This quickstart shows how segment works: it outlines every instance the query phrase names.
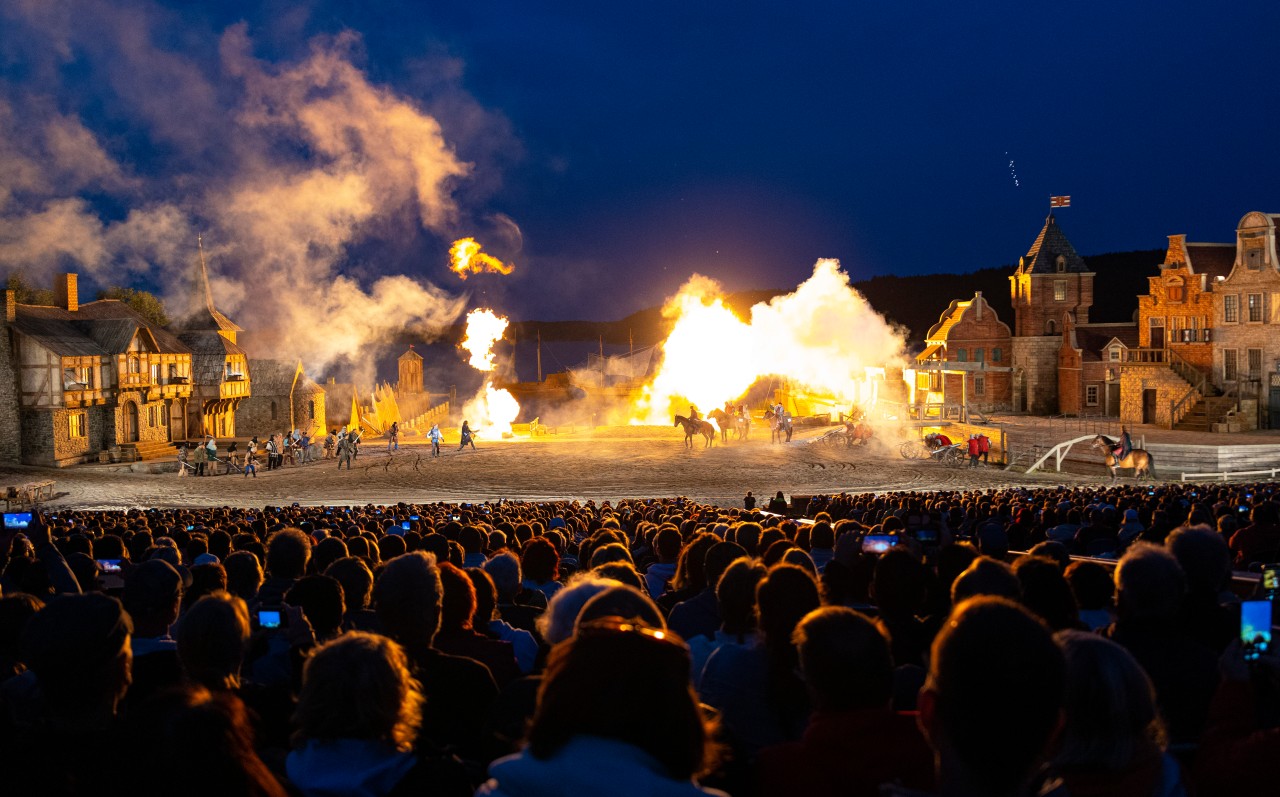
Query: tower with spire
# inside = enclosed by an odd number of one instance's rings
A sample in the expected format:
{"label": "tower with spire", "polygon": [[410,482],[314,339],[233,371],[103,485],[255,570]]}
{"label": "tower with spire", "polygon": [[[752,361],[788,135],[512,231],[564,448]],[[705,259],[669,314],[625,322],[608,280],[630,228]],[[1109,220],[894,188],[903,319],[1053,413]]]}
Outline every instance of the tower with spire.
{"label": "tower with spire", "polygon": [[1058,354],[1061,347],[1064,321],[1069,313],[1076,324],[1088,324],[1089,310],[1093,303],[1093,279],[1094,275],[1050,213],[1041,231],[1009,280],[1014,314],[1012,349],[1013,389],[1013,409],[1040,415],[1058,412]]}
{"label": "tower with spire", "polygon": [[238,345],[237,334],[243,330],[215,307],[202,245],[202,239],[198,238],[199,258],[193,275],[192,306],[187,316],[174,326],[179,339],[192,350],[192,377],[193,393],[189,408],[188,430],[193,434],[235,437],[235,412],[241,401],[249,396],[251,387],[247,353]]}

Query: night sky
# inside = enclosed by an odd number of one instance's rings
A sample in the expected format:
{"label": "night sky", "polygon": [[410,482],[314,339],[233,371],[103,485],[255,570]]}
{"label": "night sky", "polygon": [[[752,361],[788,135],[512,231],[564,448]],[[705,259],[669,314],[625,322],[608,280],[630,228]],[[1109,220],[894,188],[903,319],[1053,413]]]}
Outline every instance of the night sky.
{"label": "night sky", "polygon": [[[1017,261],[1039,230],[1051,193],[1072,195],[1060,222],[1082,254],[1162,247],[1168,234],[1185,232],[1194,240],[1231,241],[1236,222],[1248,210],[1280,211],[1279,84],[1272,69],[1280,21],[1280,3],[1119,3],[768,3],[752,1],[627,4],[544,2],[389,3],[177,2],[168,4],[8,0],[0,15],[0,134],[13,141],[0,164],[0,271],[17,266],[37,275],[77,267],[93,281],[157,287],[191,258],[194,241],[170,239],[200,231],[221,250],[213,267],[230,281],[253,273],[254,249],[237,250],[238,228],[223,203],[193,196],[234,185],[245,170],[286,162],[290,170],[343,157],[286,133],[256,139],[229,122],[246,114],[244,69],[228,61],[229,30],[263,75],[290,68],[331,43],[371,86],[439,121],[445,142],[470,171],[447,186],[455,213],[434,223],[393,195],[332,241],[303,241],[298,258],[328,247],[326,264],[366,288],[377,276],[403,273],[521,318],[616,318],[662,300],[696,270],[736,289],[795,286],[821,257],[838,257],[853,277],[967,270]],[[64,150],[44,145],[25,151],[43,178],[25,178],[11,147],[40,135],[40,119],[77,120],[110,164],[66,166]],[[445,267],[449,241],[464,234],[517,265],[515,275],[458,281]],[[54,204],[75,199],[79,233],[93,235],[96,216],[103,245],[58,246],[59,234],[30,220]],[[134,209],[162,207],[171,223],[116,228]]]}

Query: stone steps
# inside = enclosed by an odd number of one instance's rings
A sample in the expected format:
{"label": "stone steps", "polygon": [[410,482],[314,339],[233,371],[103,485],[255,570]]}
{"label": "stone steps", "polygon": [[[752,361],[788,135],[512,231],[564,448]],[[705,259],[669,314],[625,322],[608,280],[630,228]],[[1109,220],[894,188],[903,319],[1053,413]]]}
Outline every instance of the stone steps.
{"label": "stone steps", "polygon": [[170,458],[176,454],[173,444],[167,441],[140,441],[136,443],[126,444],[121,446],[122,451],[133,449],[135,460],[150,460]]}

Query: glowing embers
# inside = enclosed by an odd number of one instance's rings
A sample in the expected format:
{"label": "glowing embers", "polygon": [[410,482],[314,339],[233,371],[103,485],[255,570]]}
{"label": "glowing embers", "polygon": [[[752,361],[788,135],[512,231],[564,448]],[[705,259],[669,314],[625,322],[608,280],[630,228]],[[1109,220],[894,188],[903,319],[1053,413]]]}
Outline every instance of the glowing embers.
{"label": "glowing embers", "polygon": [[481,251],[481,245],[473,238],[467,237],[455,241],[450,248],[450,268],[463,280],[467,279],[471,274],[494,273],[505,275],[513,273],[514,265],[505,263],[501,260]]}

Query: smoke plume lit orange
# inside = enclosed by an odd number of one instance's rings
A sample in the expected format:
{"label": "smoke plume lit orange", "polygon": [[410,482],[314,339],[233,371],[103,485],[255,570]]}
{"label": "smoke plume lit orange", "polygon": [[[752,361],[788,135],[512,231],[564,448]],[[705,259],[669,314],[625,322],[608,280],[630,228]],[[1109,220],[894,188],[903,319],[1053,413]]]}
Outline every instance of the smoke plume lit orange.
{"label": "smoke plume lit orange", "polygon": [[505,263],[499,259],[482,252],[480,244],[472,238],[468,237],[455,241],[450,248],[450,268],[463,280],[467,279],[470,274],[491,273],[506,275],[511,274],[514,269],[514,265]]}
{"label": "smoke plume lit orange", "polygon": [[776,378],[789,381],[792,387],[829,395],[837,405],[870,404],[879,392],[874,378],[883,379],[883,367],[902,363],[905,343],[903,332],[877,313],[853,287],[835,259],[818,260],[812,276],[793,292],[753,306],[748,321],[741,320],[723,303],[719,284],[696,274],[664,308],[664,315],[676,321],[662,348],[663,358],[657,374],[633,414],[633,422],[669,424],[674,413],[685,413],[692,402],[704,413],[731,401],[738,402],[759,379]]}

